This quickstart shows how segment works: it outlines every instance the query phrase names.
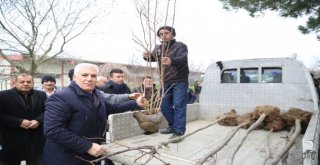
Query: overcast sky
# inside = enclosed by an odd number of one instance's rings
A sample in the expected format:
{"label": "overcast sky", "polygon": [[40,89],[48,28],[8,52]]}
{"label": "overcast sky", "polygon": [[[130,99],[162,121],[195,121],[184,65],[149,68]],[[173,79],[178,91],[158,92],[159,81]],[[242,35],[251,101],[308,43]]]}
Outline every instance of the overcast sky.
{"label": "overcast sky", "polygon": [[[249,16],[247,12],[242,10],[237,12],[233,11],[229,12],[223,9],[221,3],[217,0],[177,0],[177,4],[175,22],[175,27],[177,34],[176,39],[187,44],[189,51],[189,65],[196,66],[200,66],[204,69],[212,62],[220,60],[278,57],[287,57],[297,53],[297,58],[310,67],[315,59],[320,59],[320,43],[316,38],[315,34],[304,35],[297,29],[299,25],[305,25],[305,19],[286,19],[279,17],[277,13],[270,12],[259,18],[253,18]],[[130,59],[136,58],[141,59],[142,49],[132,41],[132,31],[139,30],[139,21],[134,6],[133,0],[123,0],[115,2],[108,15],[101,19],[100,24],[92,25],[86,32],[86,33],[75,40],[67,47],[67,51],[75,56],[89,60],[122,63],[129,63]]]}

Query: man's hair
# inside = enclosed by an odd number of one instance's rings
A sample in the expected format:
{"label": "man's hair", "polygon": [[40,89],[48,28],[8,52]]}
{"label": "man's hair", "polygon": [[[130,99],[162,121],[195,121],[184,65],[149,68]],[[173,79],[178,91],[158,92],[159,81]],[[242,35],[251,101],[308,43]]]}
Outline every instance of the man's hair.
{"label": "man's hair", "polygon": [[150,76],[146,76],[141,79],[143,80],[148,79],[152,79],[152,77]]}
{"label": "man's hair", "polygon": [[33,78],[33,76],[31,74],[27,73],[18,73],[20,74],[16,75],[15,79],[16,81],[18,77],[29,77],[29,76]]}
{"label": "man's hair", "polygon": [[113,73],[124,73],[124,71],[120,69],[116,68],[113,69],[112,68],[109,74],[110,77],[114,76],[113,75]]}
{"label": "man's hair", "polygon": [[68,73],[68,76],[71,82],[73,80],[74,70],[75,69],[70,69]]}
{"label": "man's hair", "polygon": [[28,73],[20,73],[15,77],[17,78],[21,76],[22,77],[26,77],[31,76],[32,78],[32,75]]}
{"label": "man's hair", "polygon": [[175,29],[173,27],[169,26],[163,26],[159,28],[157,32],[157,36],[160,37],[160,33],[159,35],[160,31],[160,30],[165,29],[171,32],[171,33],[175,38],[176,34]]}
{"label": "man's hair", "polygon": [[90,63],[79,63],[81,64],[77,64],[74,69],[74,74],[78,74],[80,70],[80,68],[87,67],[94,67],[96,69],[97,73],[99,73],[99,69],[97,65]]}
{"label": "man's hair", "polygon": [[42,85],[44,82],[50,81],[56,83],[56,81],[55,77],[54,77],[50,75],[44,75],[41,80]]}
{"label": "man's hair", "polygon": [[[33,79],[33,76],[31,74],[27,73],[20,73],[15,77],[14,81],[16,82],[19,76],[20,77],[31,77]],[[34,80],[32,80],[32,81],[33,81]]]}

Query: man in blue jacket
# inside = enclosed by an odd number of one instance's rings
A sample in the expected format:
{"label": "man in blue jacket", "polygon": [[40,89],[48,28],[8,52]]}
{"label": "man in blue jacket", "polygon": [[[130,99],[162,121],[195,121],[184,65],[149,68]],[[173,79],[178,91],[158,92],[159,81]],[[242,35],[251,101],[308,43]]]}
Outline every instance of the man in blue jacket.
{"label": "man in blue jacket", "polygon": [[99,90],[95,89],[99,69],[96,65],[87,63],[82,63],[75,66],[73,80],[68,87],[61,90],[50,96],[46,103],[46,108],[44,120],[44,132],[46,137],[46,141],[43,152],[43,157],[42,161],[43,165],[54,165],[58,164],[63,165],[86,165],[90,161],[96,159],[106,152],[100,144],[104,138],[104,134],[106,129],[106,119],[109,114],[122,112],[133,109],[137,106],[137,103],[142,106],[141,98],[129,101],[119,104],[112,104],[106,103]]}

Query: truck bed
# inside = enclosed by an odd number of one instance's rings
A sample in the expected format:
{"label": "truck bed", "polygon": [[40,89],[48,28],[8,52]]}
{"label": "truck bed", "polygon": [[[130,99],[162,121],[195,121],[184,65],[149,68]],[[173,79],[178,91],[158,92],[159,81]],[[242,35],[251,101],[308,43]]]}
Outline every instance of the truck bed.
{"label": "truck bed", "polygon": [[[155,155],[164,161],[173,165],[186,165],[197,164],[197,161],[223,140],[227,136],[229,132],[233,131],[235,127],[229,126],[223,126],[216,124],[202,131],[198,132],[177,143],[173,143],[169,144],[168,148],[163,147],[157,150],[158,154]],[[269,134],[269,132],[264,130],[253,130],[249,135],[237,153],[234,160],[233,164],[263,164],[268,156],[268,151],[273,156],[278,153],[281,148],[286,144],[287,136],[289,132],[285,131],[276,132]],[[166,141],[171,135],[165,135],[157,133],[149,135],[139,135],[113,142],[105,145],[107,151],[112,153],[126,149],[129,147],[146,146],[150,145],[153,146],[157,146],[162,142]],[[228,159],[235,147],[238,143],[240,138],[244,135],[246,129],[240,129],[226,146],[216,154],[212,160],[216,164],[220,164],[224,165],[227,164]],[[148,155],[141,157],[141,151],[130,151],[110,157],[114,161],[125,164],[143,164],[147,162],[150,157]],[[302,164],[302,152],[301,145],[302,135],[299,135],[294,147],[290,150],[295,150],[295,152],[290,152],[288,160],[288,164],[293,165],[297,164]],[[191,132],[195,130],[211,123],[213,121],[205,120],[195,120],[187,123],[187,133]],[[164,163],[154,158],[147,163],[154,165],[163,165]],[[267,159],[267,164],[270,164],[271,159]],[[267,149],[267,144],[268,142],[269,149]]]}
{"label": "truck bed", "polygon": [[[318,165],[318,159],[320,123],[319,118],[319,101],[310,72],[302,63],[292,58],[265,58],[261,59],[254,59],[222,61],[223,67],[219,67],[216,63],[212,63],[206,70],[203,84],[200,96],[200,103],[187,105],[187,134],[210,123],[220,116],[234,108],[238,115],[251,112],[259,105],[270,105],[278,107],[281,114],[287,111],[291,108],[298,108],[313,114],[305,133],[299,135],[289,153],[287,164],[294,165],[298,164],[311,165]],[[235,127],[215,125],[192,135],[180,142],[175,144],[170,144],[168,148],[157,149],[158,155],[161,160],[172,165],[190,165],[197,164],[197,161],[214,148],[218,146]],[[110,115],[108,121],[110,125],[110,143],[105,145],[107,151],[112,153],[132,147],[151,145],[156,147],[162,142],[167,141],[171,135],[164,135],[157,133],[150,135],[144,135],[131,113],[118,114]],[[285,130],[269,134],[269,132],[264,130],[253,130],[249,135],[235,156],[233,164],[244,165],[250,165],[271,164],[270,158],[265,164],[269,152],[273,158],[286,143],[289,132]],[[111,159],[124,164],[138,164],[163,165],[164,163],[155,158],[150,160],[148,155],[141,157],[141,152],[137,151],[131,151],[112,156]],[[245,130],[241,128],[226,146],[216,154],[208,164],[217,164],[226,165],[231,154],[244,134]],[[252,82],[248,83],[241,83],[240,79],[242,70],[251,74]],[[162,128],[166,128],[166,123],[162,123]],[[228,81],[224,81],[224,77],[229,77]],[[269,146],[267,150],[267,142]]]}

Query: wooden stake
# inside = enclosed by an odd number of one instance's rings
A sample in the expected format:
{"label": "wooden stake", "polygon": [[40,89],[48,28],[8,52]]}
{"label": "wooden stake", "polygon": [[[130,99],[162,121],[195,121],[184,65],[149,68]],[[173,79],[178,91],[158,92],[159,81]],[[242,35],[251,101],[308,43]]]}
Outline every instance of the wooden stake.
{"label": "wooden stake", "polygon": [[262,123],[266,116],[266,114],[261,114],[261,115],[257,121],[249,127],[249,129],[247,130],[245,134],[239,142],[239,143],[236,147],[234,151],[232,152],[230,157],[227,162],[229,162],[226,164],[231,165],[233,164],[233,162],[235,155],[242,145],[248,135],[251,131],[255,129]]}
{"label": "wooden stake", "polygon": [[270,135],[273,131],[273,127],[268,133],[266,143],[267,141],[266,146],[266,148],[267,156],[264,162],[264,165],[265,165],[267,161],[271,156],[271,154],[269,148],[269,141]]}
{"label": "wooden stake", "polygon": [[215,154],[219,151],[225,146],[227,145],[229,141],[233,138],[236,132],[242,127],[250,123],[251,122],[247,122],[243,123],[239,125],[235,128],[235,130],[230,131],[228,135],[224,138],[223,138],[224,140],[216,146],[210,151],[200,159],[199,163],[202,164],[210,157]]}
{"label": "wooden stake", "polygon": [[293,145],[294,143],[301,131],[301,120],[299,119],[295,119],[295,129],[294,133],[290,138],[288,142],[280,151],[275,157],[275,158],[272,162],[273,165],[275,165],[284,157],[286,153],[288,153],[290,149]]}
{"label": "wooden stake", "polygon": [[160,149],[162,145],[163,146],[167,147],[169,145],[167,144],[173,143],[177,143],[181,141],[187,137],[196,133],[200,131],[210,127],[218,122],[223,119],[227,117],[227,116],[227,115],[220,118],[205,126],[194,131],[179,137],[171,139],[165,142],[161,142],[161,145],[159,147]]}
{"label": "wooden stake", "polygon": [[[283,156],[281,163],[282,161],[282,165],[287,165],[287,159],[289,154],[287,152],[284,157]],[[292,126],[288,135],[288,138],[292,136],[294,132],[295,128],[296,127]],[[286,145],[288,142],[287,140],[287,142]]]}

